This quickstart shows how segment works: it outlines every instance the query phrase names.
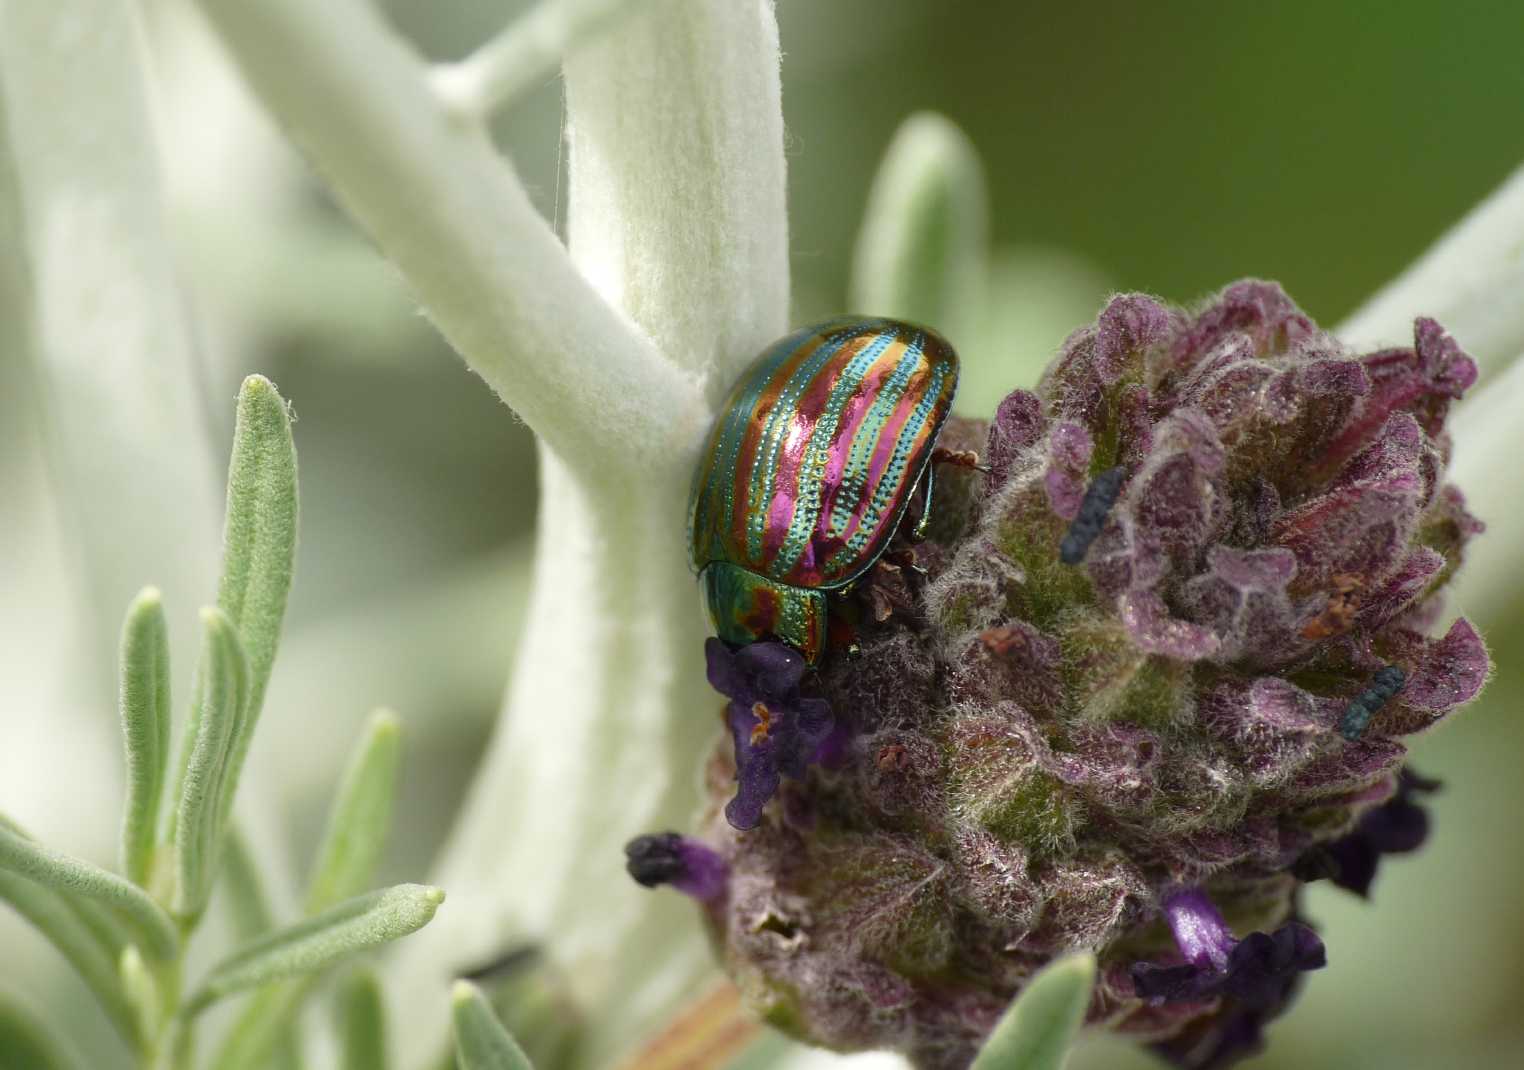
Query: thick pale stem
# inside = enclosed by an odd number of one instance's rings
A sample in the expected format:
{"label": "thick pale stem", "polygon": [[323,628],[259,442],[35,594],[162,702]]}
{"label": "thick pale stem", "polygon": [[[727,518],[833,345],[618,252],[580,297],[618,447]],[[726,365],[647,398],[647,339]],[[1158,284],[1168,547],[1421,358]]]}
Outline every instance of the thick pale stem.
{"label": "thick pale stem", "polygon": [[[477,963],[515,940],[535,939],[562,968],[588,1014],[584,1058],[601,1066],[640,1039],[710,963],[691,903],[639,889],[623,872],[622,844],[638,833],[691,826],[699,803],[700,759],[718,738],[718,697],[708,690],[701,661],[705,630],[685,552],[686,496],[706,421],[683,428],[683,445],[638,470],[592,475],[565,462],[553,445],[542,450],[541,512],[534,588],[507,711],[446,854],[439,878],[452,892],[452,907],[414,957],[406,953],[392,975],[428,998],[430,1021],[444,1019],[439,985],[450,970]],[[571,253],[600,294],[628,314],[673,361],[703,379],[711,401],[729,390],[736,371],[786,328],[788,275],[777,35],[771,3],[761,0],[652,0],[601,40],[581,48],[567,64]],[[432,1026],[409,1030],[427,1044]],[[421,1002],[407,999],[415,1024]]]}
{"label": "thick pale stem", "polygon": [[218,473],[205,423],[199,371],[163,215],[142,58],[133,6],[123,0],[56,0],[46,3],[0,3],[0,283],[0,352],[29,364],[39,387],[31,408],[41,412],[67,535],[80,550],[98,624],[88,638],[72,643],[71,665],[85,665],[99,652],[109,651],[122,608],[149,579],[164,587],[168,601],[207,597],[216,577]]}
{"label": "thick pale stem", "polygon": [[1524,423],[1518,416],[1524,409],[1524,361],[1517,360],[1457,409],[1451,421],[1455,443],[1454,458],[1449,477],[1467,495],[1467,506],[1487,524],[1490,530],[1468,545],[1465,565],[1455,579],[1453,605],[1483,627],[1516,620],[1519,591],[1524,582],[1519,566],[1519,532],[1524,530],[1524,498],[1510,489],[1516,484],[1519,458],[1524,451]]}
{"label": "thick pale stem", "polygon": [[655,0],[601,39],[576,52],[565,65],[570,156],[568,227],[572,257],[600,294],[628,314],[675,363],[705,377],[705,395],[715,404],[728,392],[742,368],[786,328],[789,285],[781,97],[777,29],[770,0]]}
{"label": "thick pale stem", "polygon": [[590,289],[479,124],[458,121],[428,88],[428,69],[363,0],[261,0],[200,0],[257,93],[333,187],[343,204],[400,269],[437,326],[469,363],[566,462],[584,470],[631,469],[693,438],[708,418],[693,380],[662,357],[648,339]]}
{"label": "thick pale stem", "polygon": [[589,1017],[589,1065],[602,1065],[640,1033],[707,961],[691,904],[679,895],[654,895],[624,875],[622,844],[640,832],[690,826],[695,814],[700,759],[718,738],[717,697],[708,691],[702,665],[703,622],[683,551],[684,492],[670,473],[654,473],[649,485],[588,484],[542,449],[539,557],[528,616],[531,623],[520,651],[505,718],[487,754],[437,878],[453,898],[426,939],[402,949],[390,986],[412,1025],[403,1037],[405,1066],[429,1056],[443,1032],[448,979],[524,938],[539,941],[571,980]]}
{"label": "thick pale stem", "polygon": [[1500,371],[1524,350],[1524,170],[1519,170],[1447,232],[1409,268],[1370,299],[1337,330],[1340,337],[1357,347],[1411,343],[1413,317],[1424,315],[1440,320],[1478,361],[1485,376]]}

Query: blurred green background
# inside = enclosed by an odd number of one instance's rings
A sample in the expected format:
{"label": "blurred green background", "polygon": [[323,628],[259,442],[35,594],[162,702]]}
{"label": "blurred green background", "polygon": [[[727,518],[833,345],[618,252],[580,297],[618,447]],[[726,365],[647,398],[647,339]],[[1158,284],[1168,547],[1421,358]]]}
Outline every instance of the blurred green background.
{"label": "blurred green background", "polygon": [[[1244,274],[1276,278],[1321,322],[1335,324],[1524,160],[1524,4],[1375,2],[993,4],[985,0],[779,0],[797,321],[840,310],[866,190],[888,140],[907,113],[934,108],[964,127],[983,156],[991,195],[996,304],[985,335],[959,342],[976,363],[962,404],[971,414],[1033,378],[1042,358],[1113,289],[1141,289],[1186,302]],[[535,492],[530,436],[432,332],[396,281],[237,89],[220,56],[182,0],[148,4],[169,203],[188,293],[205,341],[207,418],[226,443],[236,381],[251,370],[269,374],[296,406],[302,477],[302,540],[286,641],[255,746],[257,762],[282,769],[275,821],[296,830],[289,865],[307,859],[343,749],[372,704],[393,704],[409,723],[405,797],[386,879],[418,878],[438,844],[496,713],[520,619]],[[1513,818],[1524,806],[1515,621],[1488,623],[1500,671],[1483,700],[1415,748],[1415,765],[1449,784],[1433,806],[1437,838],[1422,855],[1386,865],[1370,905],[1315,888],[1307,908],[1323,928],[1330,960],[1255,1066],[1391,1070],[1524,1066],[1524,912],[1518,905],[1524,849]],[[546,216],[564,216],[560,81],[554,78],[496,124],[499,137]],[[385,0],[397,24],[431,57],[457,58],[528,5],[517,0]],[[1077,1067],[1151,1066],[1150,1061],[1105,1040],[1087,1043]],[[26,421],[7,402],[0,434],[7,453],[36,446]],[[4,927],[0,945],[39,965],[49,954],[16,926]],[[100,747],[109,752],[114,725],[110,677],[100,677]],[[111,818],[70,845],[110,851]],[[1,398],[22,378],[8,357],[0,361]],[[0,806],[25,810],[16,787],[0,784]],[[48,974],[61,999],[82,998],[71,980]],[[116,784],[101,785],[99,814],[114,814]],[[1468,488],[1481,515],[1492,488]],[[1524,546],[1524,531],[1492,534]],[[10,642],[26,641],[12,613]]]}

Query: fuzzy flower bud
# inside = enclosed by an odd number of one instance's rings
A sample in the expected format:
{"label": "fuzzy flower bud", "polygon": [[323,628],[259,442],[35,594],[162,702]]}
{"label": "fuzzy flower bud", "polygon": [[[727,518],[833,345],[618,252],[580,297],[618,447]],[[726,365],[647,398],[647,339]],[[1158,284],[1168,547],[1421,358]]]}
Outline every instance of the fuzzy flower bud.
{"label": "fuzzy flower bud", "polygon": [[[1363,892],[1379,853],[1416,847],[1408,790],[1396,787],[1408,737],[1477,695],[1490,667],[1480,636],[1463,618],[1430,635],[1468,540],[1482,529],[1444,475],[1450,451],[1446,413],[1477,375],[1474,363],[1435,322],[1417,321],[1413,346],[1358,356],[1315,326],[1273,283],[1238,282],[1191,315],[1137,294],[1113,298],[1094,325],[1071,335],[1035,390],[1012,392],[988,423],[951,420],[939,443],[949,451],[978,450],[989,469],[941,466],[927,540],[901,544],[847,595],[833,594],[833,647],[809,676],[770,651],[711,649],[710,678],[730,699],[730,729],[708,770],[714,805],[705,832],[729,864],[728,896],[709,914],[731,975],[767,1020],[804,1039],[837,1049],[896,1048],[925,1068],[964,1068],[1005,1007],[1041,965],[1070,949],[1095,948],[1102,965],[1088,1020],[1137,1037],[1183,1067],[1221,1067],[1258,1045],[1261,1025],[1286,1007],[1301,971],[1323,965],[1322,941],[1292,917],[1301,880],[1325,874]],[[840,743],[834,761],[816,757],[828,734]]]}

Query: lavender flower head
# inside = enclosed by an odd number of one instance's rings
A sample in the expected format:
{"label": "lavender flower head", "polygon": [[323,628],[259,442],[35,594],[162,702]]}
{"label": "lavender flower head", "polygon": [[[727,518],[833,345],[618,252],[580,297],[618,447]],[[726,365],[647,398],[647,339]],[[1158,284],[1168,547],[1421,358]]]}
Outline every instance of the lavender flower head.
{"label": "lavender flower head", "polygon": [[[880,567],[834,609],[861,646],[858,659],[833,648],[810,678],[776,649],[710,647],[710,678],[729,698],[730,737],[713,753],[706,838],[729,865],[726,896],[708,912],[731,976],[769,1022],[836,1050],[895,1047],[926,1068],[964,1068],[1007,1004],[1041,965],[1070,949],[1095,948],[1102,966],[1088,1021],[1134,1036],[1181,1067],[1222,1067],[1259,1044],[1261,1026],[1285,1008],[1303,972],[1324,965],[1323,942],[1292,915],[1303,879],[1326,874],[1362,891],[1381,852],[1415,847],[1409,789],[1397,790],[1405,737],[1428,728],[1479,692],[1489,669],[1483,641],[1463,618],[1438,631],[1444,588],[1480,526],[1445,479],[1448,408],[1476,378],[1476,366],[1435,322],[1417,321],[1413,346],[1357,355],[1317,328],[1274,284],[1247,281],[1187,314],[1140,295],[1119,296],[1067,342],[1034,391],[1015,390],[988,422],[950,421],[941,445],[980,453],[989,470],[942,468],[929,538],[913,548],[915,567]],[[838,761],[812,764],[833,720],[844,741]],[[760,740],[754,702],[770,711]]]}

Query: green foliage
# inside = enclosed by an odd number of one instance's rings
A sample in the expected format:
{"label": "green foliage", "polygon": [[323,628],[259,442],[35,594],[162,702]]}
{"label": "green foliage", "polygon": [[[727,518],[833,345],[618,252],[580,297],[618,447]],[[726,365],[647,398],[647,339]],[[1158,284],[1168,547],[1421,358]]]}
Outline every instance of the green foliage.
{"label": "green foliage", "polygon": [[458,1070],[532,1070],[532,1065],[518,1044],[498,1020],[484,996],[477,987],[466,981],[457,981],[452,992],[452,1017]]}
{"label": "green foliage", "polygon": [[194,1015],[225,996],[254,987],[319,971],[352,955],[378,947],[418,930],[430,921],[445,895],[440,889],[423,885],[403,884],[350,899],[318,915],[250,942],[214,967],[184,1005],[184,1013]]}
{"label": "green foliage", "polygon": [[1096,961],[1093,954],[1084,953],[1057,960],[1038,972],[1007,1010],[973,1062],[971,1070],[1061,1070],[1083,1019],[1095,979]]}
{"label": "green foliage", "polygon": [[147,887],[152,867],[164,778],[169,755],[171,726],[168,636],[159,590],[144,588],[128,609],[122,632],[120,663],[120,711],[127,765],[127,793],[122,834],[121,858],[124,875],[139,885]]}
{"label": "green foliage", "polygon": [[195,684],[195,696],[186,734],[171,841],[174,852],[176,881],[172,908],[181,919],[199,918],[209,898],[221,851],[225,823],[223,817],[223,793],[235,738],[249,702],[249,665],[232,624],[220,610],[209,608],[202,610],[203,646]]}
{"label": "green foliage", "polygon": [[315,914],[368,888],[383,851],[389,826],[400,757],[400,721],[393,712],[382,710],[372,715],[348,765],[333,804],[308,890],[306,905],[309,914]]}
{"label": "green foliage", "polygon": [[987,284],[988,206],[982,167],[970,140],[950,120],[931,112],[913,115],[900,126],[875,179],[856,249],[851,289],[853,311],[889,316],[936,327],[956,346],[966,345],[979,333]]}
{"label": "green foliage", "polygon": [[340,989],[338,1001],[342,1064],[343,1070],[386,1070],[388,1063],[386,1052],[386,1026],[380,985],[372,972],[362,969],[352,973]]}
{"label": "green foliage", "polygon": [[[399,721],[387,711],[373,716],[338,790],[307,898],[309,919],[275,930],[257,866],[229,821],[237,780],[272,668],[291,579],[297,518],[296,461],[287,406],[269,381],[254,375],[241,389],[228,484],[224,566],[216,607],[201,610],[202,641],[175,784],[166,783],[171,717],[167,631],[160,593],[145,587],[129,608],[121,631],[119,705],[128,775],[120,851],[123,877],[39,844],[13,823],[0,816],[0,898],[33,924],[74,967],[143,1065],[189,1070],[196,1064],[194,1017],[224,995],[256,987],[260,992],[230,1030],[215,1065],[224,1070],[300,1067],[300,1047],[294,1019],[330,965],[415,931],[431,919],[444,894],[437,889],[409,884],[358,896],[368,885],[385,844],[399,759]],[[210,971],[188,999],[181,999],[184,952],[224,867],[233,928],[244,944]],[[5,1066],[64,1068],[72,1063],[24,1011],[0,1001],[0,1048]],[[352,1065],[380,1066],[380,1010],[373,982],[345,993]]]}
{"label": "green foliage", "polygon": [[157,958],[168,959],[178,954],[180,942],[176,927],[162,907],[137,886],[121,877],[81,860],[43,846],[28,838],[7,821],[0,820],[0,869],[32,881],[53,893],[65,903],[76,897],[97,901],[113,908],[146,949]]}
{"label": "green foliage", "polygon": [[80,1065],[62,1046],[30,1011],[11,1000],[0,998],[0,1054],[4,1055],[4,1066],[9,1070],[73,1070]]}
{"label": "green foliage", "polygon": [[296,457],[288,408],[270,381],[258,375],[247,377],[240,392],[228,480],[222,573],[217,604],[236,629],[248,656],[250,672],[247,710],[235,734],[222,792],[222,813],[228,813],[275,658],[294,566],[298,510]]}
{"label": "green foliage", "polygon": [[0,869],[0,899],[25,919],[55,947],[74,968],[125,1040],[135,1044],[138,1038],[136,1013],[118,984],[116,965],[111,952],[81,918],[73,901],[40,884]]}
{"label": "green foliage", "polygon": [[[326,833],[320,846],[308,890],[306,907],[309,918],[367,889],[385,846],[400,754],[400,722],[394,713],[385,710],[374,713],[353,753],[330,810]],[[322,977],[315,973],[296,980],[262,987],[246,1005],[229,1032],[214,1063],[222,1070],[256,1070],[272,1059],[291,1061],[297,1014]],[[270,927],[262,897],[249,897],[245,890],[239,910],[244,917],[243,936],[246,941],[261,935]],[[248,882],[258,875],[248,872],[241,877]]]}
{"label": "green foliage", "polygon": [[118,961],[118,975],[120,979],[122,993],[135,1016],[137,1036],[141,1038],[153,1037],[163,1017],[163,1004],[159,987],[136,945],[129,945],[124,948]]}

